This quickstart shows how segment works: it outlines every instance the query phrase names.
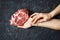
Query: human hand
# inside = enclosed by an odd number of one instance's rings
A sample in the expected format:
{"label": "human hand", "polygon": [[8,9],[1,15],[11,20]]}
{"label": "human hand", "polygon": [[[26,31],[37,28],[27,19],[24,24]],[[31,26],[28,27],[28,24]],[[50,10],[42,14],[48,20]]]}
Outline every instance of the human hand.
{"label": "human hand", "polygon": [[26,29],[32,26],[31,23],[32,25],[32,20],[34,19],[30,18],[24,23],[25,24],[21,26],[17,26],[18,28],[22,28]]}
{"label": "human hand", "polygon": [[33,24],[37,22],[37,23],[42,22],[44,22],[51,19],[53,17],[48,13],[49,14],[45,13],[35,13],[31,15],[32,19],[34,16],[35,18],[33,22]]}

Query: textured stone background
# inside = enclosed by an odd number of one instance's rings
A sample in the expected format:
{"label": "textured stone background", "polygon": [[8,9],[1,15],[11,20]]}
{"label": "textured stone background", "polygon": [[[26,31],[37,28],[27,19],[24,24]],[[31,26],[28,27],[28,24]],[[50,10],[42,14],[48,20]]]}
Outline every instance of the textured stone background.
{"label": "textured stone background", "polygon": [[[38,27],[32,27],[28,29],[23,29],[12,26],[9,25],[9,20],[11,15],[19,9],[24,8],[28,9],[30,13],[28,14],[30,15],[35,12],[49,12],[53,10],[59,3],[58,1],[60,0],[57,1],[57,0],[56,1],[52,0],[39,0],[41,1],[37,0],[0,0],[0,40],[60,40],[60,31],[58,31],[50,29]],[[59,19],[59,16],[58,17]]]}

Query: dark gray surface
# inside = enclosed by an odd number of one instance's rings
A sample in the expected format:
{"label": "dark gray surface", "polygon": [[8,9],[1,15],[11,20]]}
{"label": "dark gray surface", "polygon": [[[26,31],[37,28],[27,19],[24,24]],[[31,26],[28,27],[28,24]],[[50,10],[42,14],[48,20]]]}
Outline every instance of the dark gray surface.
{"label": "dark gray surface", "polygon": [[24,29],[18,28],[14,26],[10,26],[9,23],[10,16],[19,9],[24,8],[28,9],[30,13],[29,15],[35,12],[49,12],[53,10],[59,3],[59,2],[52,0],[0,0],[0,40],[60,40],[60,31],[56,31],[51,29],[44,28],[32,27],[28,29]]}

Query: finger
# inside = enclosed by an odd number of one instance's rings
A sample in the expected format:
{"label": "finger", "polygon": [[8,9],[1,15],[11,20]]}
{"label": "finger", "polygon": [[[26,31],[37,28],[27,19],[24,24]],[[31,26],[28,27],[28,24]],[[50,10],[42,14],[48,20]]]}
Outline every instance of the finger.
{"label": "finger", "polygon": [[38,20],[43,19],[43,14],[41,13],[39,14],[38,14],[36,18],[33,22],[33,24],[37,22]]}
{"label": "finger", "polygon": [[44,20],[40,20],[36,23],[40,23],[45,21]]}
{"label": "finger", "polygon": [[24,26],[17,26],[18,28],[22,28]]}
{"label": "finger", "polygon": [[32,23],[37,17],[37,15],[32,18]]}
{"label": "finger", "polygon": [[33,24],[35,24],[39,18],[40,17],[36,17],[34,21],[33,20]]}
{"label": "finger", "polygon": [[17,26],[18,28],[23,26]]}
{"label": "finger", "polygon": [[32,19],[31,17],[27,20],[30,20],[32,22],[36,19],[37,15],[35,15]]}
{"label": "finger", "polygon": [[38,26],[37,22],[36,24],[34,24],[32,23],[32,26]]}
{"label": "finger", "polygon": [[39,20],[43,18],[42,16],[38,16],[37,14],[37,16],[33,22],[34,25],[38,20]]}
{"label": "finger", "polygon": [[35,13],[30,16],[31,18],[38,14],[39,13]]}
{"label": "finger", "polygon": [[47,21],[46,19],[42,19],[37,22],[38,23],[39,23]]}
{"label": "finger", "polygon": [[26,29],[32,26],[22,25],[24,26],[17,26],[18,28],[22,28]]}

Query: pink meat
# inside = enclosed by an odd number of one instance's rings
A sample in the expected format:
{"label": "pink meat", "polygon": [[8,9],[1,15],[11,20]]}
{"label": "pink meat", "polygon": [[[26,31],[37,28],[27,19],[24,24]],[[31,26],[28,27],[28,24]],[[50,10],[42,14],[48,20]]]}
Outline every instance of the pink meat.
{"label": "pink meat", "polygon": [[24,24],[28,19],[29,15],[28,17],[28,11],[25,9],[21,9],[19,10],[12,15],[10,21],[10,25],[16,26],[20,26],[24,25]]}

